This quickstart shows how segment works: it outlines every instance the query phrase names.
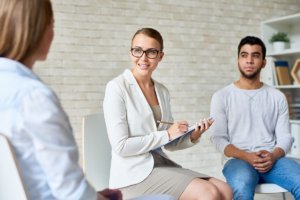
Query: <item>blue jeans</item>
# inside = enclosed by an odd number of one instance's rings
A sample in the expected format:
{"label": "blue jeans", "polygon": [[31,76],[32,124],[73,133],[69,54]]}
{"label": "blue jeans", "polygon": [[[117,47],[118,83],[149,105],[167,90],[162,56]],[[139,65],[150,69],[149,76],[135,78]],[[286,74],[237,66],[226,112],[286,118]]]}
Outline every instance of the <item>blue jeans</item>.
{"label": "blue jeans", "polygon": [[232,159],[227,161],[223,169],[223,173],[228,183],[231,187],[233,191],[234,200],[253,200],[255,192],[255,188],[258,183],[275,183],[291,192],[296,200],[300,200],[300,164],[293,160],[285,157],[282,157],[276,161],[271,170],[265,173],[261,173],[257,171],[248,163],[242,160],[236,159]]}

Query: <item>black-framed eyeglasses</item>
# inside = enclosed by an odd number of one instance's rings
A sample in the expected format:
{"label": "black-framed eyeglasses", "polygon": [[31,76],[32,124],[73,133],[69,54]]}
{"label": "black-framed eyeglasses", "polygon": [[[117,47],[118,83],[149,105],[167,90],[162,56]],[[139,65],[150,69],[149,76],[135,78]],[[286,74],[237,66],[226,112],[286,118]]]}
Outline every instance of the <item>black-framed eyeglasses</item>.
{"label": "black-framed eyeglasses", "polygon": [[132,56],[139,58],[141,58],[145,52],[146,57],[150,59],[154,59],[157,58],[158,54],[162,51],[152,48],[148,49],[144,51],[142,48],[131,48],[131,52]]}

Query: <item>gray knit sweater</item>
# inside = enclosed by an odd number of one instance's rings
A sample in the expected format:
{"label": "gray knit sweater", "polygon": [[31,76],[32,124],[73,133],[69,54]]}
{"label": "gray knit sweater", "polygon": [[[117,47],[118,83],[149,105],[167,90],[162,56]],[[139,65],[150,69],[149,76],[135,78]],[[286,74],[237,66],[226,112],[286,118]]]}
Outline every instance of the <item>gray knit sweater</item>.
{"label": "gray knit sweater", "polygon": [[276,89],[264,84],[261,88],[253,90],[248,90],[240,89],[233,84],[231,84],[226,87],[218,91],[213,95],[211,103],[211,115],[215,120],[211,128],[212,130],[212,135],[211,140],[219,151],[223,153],[226,146],[232,144],[242,150],[253,152],[260,150],[265,150],[272,151],[276,147],[280,147],[287,153],[291,148],[293,141],[293,137],[291,136],[289,122],[288,105],[285,97],[283,93]]}

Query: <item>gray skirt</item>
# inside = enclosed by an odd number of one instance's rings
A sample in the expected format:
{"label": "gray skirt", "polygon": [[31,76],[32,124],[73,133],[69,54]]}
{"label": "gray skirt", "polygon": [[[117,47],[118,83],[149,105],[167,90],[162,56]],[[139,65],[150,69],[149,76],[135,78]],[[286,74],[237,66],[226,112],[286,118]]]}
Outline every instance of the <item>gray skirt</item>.
{"label": "gray skirt", "polygon": [[212,177],[187,169],[183,168],[179,165],[172,161],[154,152],[152,152],[154,159],[154,167],[152,171],[146,179],[139,183],[129,186],[122,188],[118,188],[122,191],[124,200],[129,199],[143,195],[152,194],[165,194],[170,195],[178,199],[186,188],[190,183],[193,179],[197,178],[208,179]]}

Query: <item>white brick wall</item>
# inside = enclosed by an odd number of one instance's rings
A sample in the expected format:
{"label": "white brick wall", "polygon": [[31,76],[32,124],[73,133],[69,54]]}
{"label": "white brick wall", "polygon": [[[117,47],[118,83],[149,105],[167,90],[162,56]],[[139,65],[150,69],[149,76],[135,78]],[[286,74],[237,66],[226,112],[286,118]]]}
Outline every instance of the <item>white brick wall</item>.
{"label": "white brick wall", "polygon": [[[136,0],[53,0],[55,15],[55,38],[47,62],[37,64],[33,70],[56,91],[61,100],[64,107],[70,118],[79,147],[81,140],[81,119],[84,115],[101,111],[105,84],[111,79],[119,74],[126,68],[130,67],[129,49],[132,36],[137,29],[143,27],[152,27],[158,29],[164,37],[165,45],[165,57],[154,75],[156,79],[162,82],[169,88],[172,98],[172,106],[175,119],[186,119],[191,122],[203,117],[209,116],[210,99],[213,92],[231,82],[237,77],[238,73],[235,65],[237,44],[241,38],[247,35],[260,35],[260,22],[271,18],[300,12],[300,0],[270,0],[266,1],[256,0],[201,0],[175,0],[171,1],[153,0],[140,1]],[[209,130],[198,146],[186,150],[170,153],[171,157],[186,167],[213,175],[221,176],[220,154],[216,152],[209,140]]]}

